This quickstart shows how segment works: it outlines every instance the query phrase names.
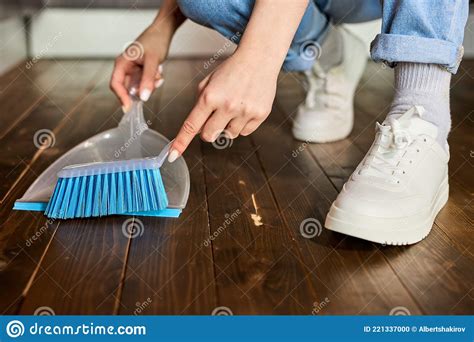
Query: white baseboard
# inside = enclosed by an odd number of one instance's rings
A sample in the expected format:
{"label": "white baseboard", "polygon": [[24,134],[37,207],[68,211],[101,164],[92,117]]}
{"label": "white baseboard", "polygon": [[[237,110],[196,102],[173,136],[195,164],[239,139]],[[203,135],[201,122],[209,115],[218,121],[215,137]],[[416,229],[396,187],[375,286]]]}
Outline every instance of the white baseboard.
{"label": "white baseboard", "polygon": [[26,38],[26,34],[23,21],[20,17],[12,17],[0,20],[0,75],[27,57]]}

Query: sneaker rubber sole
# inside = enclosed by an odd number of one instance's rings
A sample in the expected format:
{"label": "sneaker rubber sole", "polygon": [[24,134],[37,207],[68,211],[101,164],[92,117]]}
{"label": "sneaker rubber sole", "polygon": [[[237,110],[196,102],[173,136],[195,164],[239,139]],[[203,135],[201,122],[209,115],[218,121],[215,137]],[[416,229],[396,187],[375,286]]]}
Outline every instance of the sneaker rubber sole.
{"label": "sneaker rubber sole", "polygon": [[295,122],[293,125],[292,132],[294,138],[301,141],[312,143],[327,143],[342,140],[348,137],[352,131],[353,127],[353,113],[348,118],[343,124],[336,125],[330,129],[323,130],[319,129],[308,129],[308,127],[302,126]]}
{"label": "sneaker rubber sole", "polygon": [[430,233],[435,219],[437,215],[447,202],[449,195],[449,191],[448,178],[446,177],[441,184],[435,197],[429,209],[411,216],[392,218],[387,218],[368,216],[357,214],[342,210],[333,204],[326,218],[325,227],[330,230],[351,236],[378,243],[385,245],[408,245],[416,243],[424,239]]}

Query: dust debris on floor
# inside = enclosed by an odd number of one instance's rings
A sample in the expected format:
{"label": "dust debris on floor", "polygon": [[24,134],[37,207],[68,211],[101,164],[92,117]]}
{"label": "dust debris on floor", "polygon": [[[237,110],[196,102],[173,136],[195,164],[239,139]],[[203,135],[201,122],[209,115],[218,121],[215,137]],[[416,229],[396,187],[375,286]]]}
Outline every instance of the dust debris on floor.
{"label": "dust debris on floor", "polygon": [[261,226],[263,225],[262,221],[262,217],[260,216],[258,212],[258,208],[255,197],[255,194],[252,194],[252,201],[255,211],[255,213],[253,213],[252,212],[251,217],[255,226]]}

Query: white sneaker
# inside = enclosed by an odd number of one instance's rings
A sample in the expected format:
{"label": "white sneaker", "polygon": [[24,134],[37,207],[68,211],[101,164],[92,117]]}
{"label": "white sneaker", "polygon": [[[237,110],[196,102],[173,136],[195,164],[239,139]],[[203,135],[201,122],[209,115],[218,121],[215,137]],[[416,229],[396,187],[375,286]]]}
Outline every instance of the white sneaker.
{"label": "white sneaker", "polygon": [[306,100],[300,105],[293,123],[293,136],[299,140],[318,143],[330,142],[346,138],[352,130],[354,113],[353,104],[354,92],[365,68],[368,58],[367,48],[364,42],[342,26],[333,27],[333,34],[339,34],[342,40],[343,58],[341,63],[325,72],[319,62],[315,62],[313,68],[305,73],[308,85]]}
{"label": "white sneaker", "polygon": [[417,243],[429,234],[436,216],[448,200],[448,167],[449,153],[435,140],[439,129],[434,125],[422,119],[423,107],[416,106],[396,118],[390,117],[381,125],[377,123],[377,132],[375,140],[367,154],[346,183],[328,213],[325,224],[328,229],[374,242],[391,245],[403,245]]}

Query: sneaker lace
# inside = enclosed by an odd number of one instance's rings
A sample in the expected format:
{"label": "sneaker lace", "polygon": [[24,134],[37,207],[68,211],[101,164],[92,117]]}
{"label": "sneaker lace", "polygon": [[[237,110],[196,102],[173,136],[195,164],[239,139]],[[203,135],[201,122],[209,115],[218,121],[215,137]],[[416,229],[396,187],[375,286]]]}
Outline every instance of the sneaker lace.
{"label": "sneaker lace", "polygon": [[409,131],[403,127],[399,119],[393,118],[388,118],[388,124],[376,124],[378,131],[376,141],[364,161],[359,170],[359,175],[375,176],[391,183],[400,183],[399,175],[404,173],[403,168],[404,164],[403,159],[408,153],[412,146],[414,140]]}

